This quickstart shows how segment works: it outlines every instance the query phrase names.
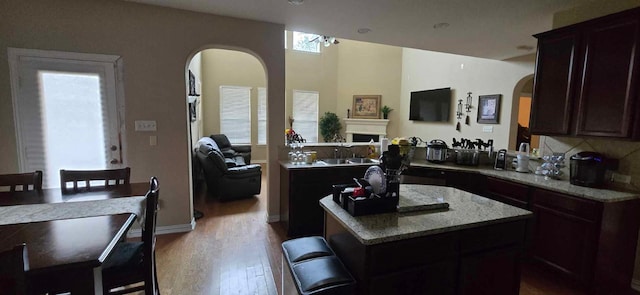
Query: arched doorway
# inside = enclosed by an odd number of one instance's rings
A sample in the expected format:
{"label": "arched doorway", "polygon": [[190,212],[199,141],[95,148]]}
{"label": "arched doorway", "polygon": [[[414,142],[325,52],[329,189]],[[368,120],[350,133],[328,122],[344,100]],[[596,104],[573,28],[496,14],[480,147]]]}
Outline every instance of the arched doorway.
{"label": "arched doorway", "polygon": [[519,80],[514,88],[513,103],[511,122],[512,130],[509,142],[509,149],[518,150],[520,143],[525,142],[530,144],[531,149],[539,149],[539,136],[531,134],[529,130],[529,121],[530,117],[533,88],[533,75],[529,75]]}

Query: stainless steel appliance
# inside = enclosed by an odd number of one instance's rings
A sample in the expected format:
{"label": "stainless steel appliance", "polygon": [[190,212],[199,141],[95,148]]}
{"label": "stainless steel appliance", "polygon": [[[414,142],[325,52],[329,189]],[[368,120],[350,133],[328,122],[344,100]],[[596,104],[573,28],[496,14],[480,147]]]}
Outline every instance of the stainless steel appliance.
{"label": "stainless steel appliance", "polygon": [[426,160],[430,162],[436,163],[440,163],[445,162],[447,158],[448,146],[443,140],[435,139],[430,141],[427,145]]}
{"label": "stainless steel appliance", "polygon": [[497,152],[495,163],[494,165],[494,169],[499,170],[504,170],[506,169],[507,159],[507,151],[506,149],[502,149]]}
{"label": "stainless steel appliance", "polygon": [[580,152],[570,157],[570,183],[576,185],[588,187],[599,187],[603,185],[604,181],[604,176],[606,168],[605,159],[604,155],[594,152]]}
{"label": "stainless steel appliance", "polygon": [[477,166],[479,163],[479,152],[478,150],[468,149],[455,149],[456,158],[455,162],[459,165],[473,166]]}

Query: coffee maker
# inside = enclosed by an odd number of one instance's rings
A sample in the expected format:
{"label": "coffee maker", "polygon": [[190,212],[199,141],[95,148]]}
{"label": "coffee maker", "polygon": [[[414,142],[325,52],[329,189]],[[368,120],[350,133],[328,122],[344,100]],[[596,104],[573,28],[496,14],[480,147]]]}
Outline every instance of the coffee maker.
{"label": "coffee maker", "polygon": [[604,155],[596,152],[580,152],[570,157],[570,183],[576,185],[588,187],[601,187],[604,183],[604,178],[606,167],[606,160]]}

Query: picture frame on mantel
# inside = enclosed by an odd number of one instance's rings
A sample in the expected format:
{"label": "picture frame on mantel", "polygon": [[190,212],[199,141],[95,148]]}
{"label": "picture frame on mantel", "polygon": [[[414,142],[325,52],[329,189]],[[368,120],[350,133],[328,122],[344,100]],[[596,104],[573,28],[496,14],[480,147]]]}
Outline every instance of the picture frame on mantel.
{"label": "picture frame on mantel", "polygon": [[499,116],[500,106],[501,94],[495,94],[493,95],[483,95],[479,96],[478,110],[477,119],[477,123],[488,124],[499,124]]}
{"label": "picture frame on mantel", "polygon": [[353,100],[352,117],[358,119],[379,119],[380,115],[380,109],[381,95],[354,95]]}

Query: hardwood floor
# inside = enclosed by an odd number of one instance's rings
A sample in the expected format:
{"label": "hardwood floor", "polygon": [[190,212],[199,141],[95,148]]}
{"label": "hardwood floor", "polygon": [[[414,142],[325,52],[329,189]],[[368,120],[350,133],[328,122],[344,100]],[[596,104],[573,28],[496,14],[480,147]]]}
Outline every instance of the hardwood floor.
{"label": "hardwood floor", "polygon": [[[266,177],[263,176],[262,193],[255,198],[226,202],[220,202],[205,195],[204,189],[199,189],[194,201],[196,209],[204,213],[204,217],[198,220],[195,230],[189,233],[162,235],[157,237],[157,265],[160,288],[162,295],[233,294],[251,294],[282,295],[296,294],[290,275],[285,269],[284,287],[286,291],[282,294],[282,265],[280,244],[286,239],[286,235],[279,223],[266,224]],[[553,275],[530,267],[523,267],[520,295],[584,295]]]}

